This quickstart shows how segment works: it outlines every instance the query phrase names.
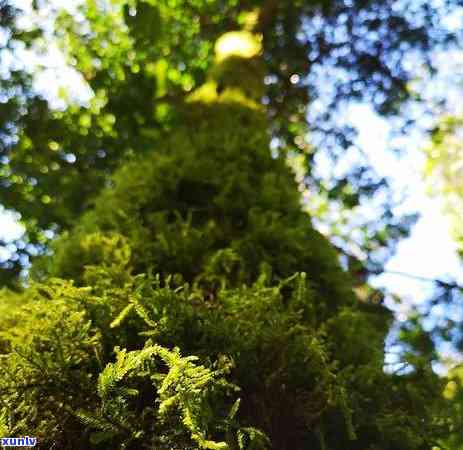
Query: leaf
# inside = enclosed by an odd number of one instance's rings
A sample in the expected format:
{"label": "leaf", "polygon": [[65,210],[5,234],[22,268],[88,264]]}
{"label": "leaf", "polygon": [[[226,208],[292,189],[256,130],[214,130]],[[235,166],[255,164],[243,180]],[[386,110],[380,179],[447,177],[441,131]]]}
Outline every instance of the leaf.
{"label": "leaf", "polygon": [[110,323],[110,328],[114,328],[118,327],[121,323],[130,313],[134,308],[136,306],[132,303],[131,303],[125,307],[114,320]]}

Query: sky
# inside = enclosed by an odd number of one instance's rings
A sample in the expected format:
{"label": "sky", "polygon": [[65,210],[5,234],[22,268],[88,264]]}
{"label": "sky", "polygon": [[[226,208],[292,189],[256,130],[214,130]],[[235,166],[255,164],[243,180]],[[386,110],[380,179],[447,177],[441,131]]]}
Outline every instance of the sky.
{"label": "sky", "polygon": [[[413,228],[410,236],[399,243],[396,254],[389,260],[385,267],[385,273],[370,280],[374,286],[386,288],[390,292],[398,295],[402,299],[402,303],[398,304],[386,299],[386,304],[395,311],[397,320],[405,321],[412,305],[419,305],[429,300],[433,291],[434,283],[402,275],[407,274],[420,278],[437,279],[445,279],[448,275],[463,285],[463,265],[457,254],[457,247],[451,235],[451,224],[448,216],[443,213],[444,206],[441,199],[431,196],[424,175],[426,137],[417,135],[410,136],[401,143],[407,150],[399,156],[388,150],[390,126],[387,121],[379,117],[366,105],[357,105],[350,110],[352,117],[358,128],[358,144],[368,155],[371,163],[380,174],[389,178],[396,192],[402,192],[406,194],[405,200],[399,209],[401,213],[419,212],[419,219]],[[440,344],[439,349],[441,357],[456,362],[463,362],[463,356],[454,352],[449,344]],[[439,363],[435,365],[436,372],[445,373],[448,367]]]}
{"label": "sky", "polygon": [[[449,219],[443,212],[442,199],[431,196],[424,177],[425,153],[426,138],[413,136],[402,144],[407,148],[400,156],[388,151],[390,126],[387,121],[379,117],[366,105],[356,105],[351,111],[353,121],[358,127],[358,144],[368,155],[371,163],[378,173],[389,178],[395,191],[406,194],[405,200],[397,212],[408,213],[419,212],[420,217],[413,229],[410,237],[400,241],[396,255],[387,263],[386,270],[407,273],[427,278],[441,278],[450,275],[463,280],[463,269],[456,252],[456,246],[451,236]],[[425,283],[394,274],[385,274],[375,279],[376,283],[388,285],[401,295],[420,300],[427,289]]]}

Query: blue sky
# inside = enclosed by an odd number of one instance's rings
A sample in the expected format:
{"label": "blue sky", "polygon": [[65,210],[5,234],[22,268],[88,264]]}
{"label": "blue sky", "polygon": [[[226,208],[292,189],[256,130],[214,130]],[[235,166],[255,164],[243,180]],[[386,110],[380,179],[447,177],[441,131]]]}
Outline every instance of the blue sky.
{"label": "blue sky", "polygon": [[[403,213],[419,211],[420,217],[410,236],[399,244],[397,253],[388,263],[386,269],[431,278],[453,275],[462,279],[463,271],[456,250],[456,246],[451,236],[451,225],[448,218],[443,212],[442,199],[430,196],[429,188],[424,177],[424,167],[425,161],[424,148],[427,144],[425,136],[412,136],[401,144],[407,149],[400,156],[388,150],[390,126],[385,120],[375,115],[367,105],[360,105],[352,108],[352,119],[359,129],[358,143],[369,156],[370,162],[380,174],[389,178],[395,191],[406,195],[406,199],[397,211]],[[420,299],[422,292],[427,291],[425,283],[393,275],[384,274],[375,281],[386,284],[402,295]]]}
{"label": "blue sky", "polygon": [[[441,198],[430,196],[429,186],[424,177],[425,154],[423,149],[427,144],[426,136],[419,133],[404,138],[401,144],[406,150],[400,157],[389,150],[389,140],[390,124],[373,113],[367,105],[358,105],[351,112],[359,131],[358,142],[369,156],[371,163],[380,174],[389,177],[396,192],[405,192],[406,197],[398,212],[404,213],[417,211],[421,216],[413,228],[410,237],[401,241],[398,246],[397,253],[390,259],[385,268],[386,272],[372,280],[373,285],[386,288],[401,297],[403,303],[399,304],[386,301],[389,307],[394,310],[399,321],[405,320],[412,305],[419,305],[428,300],[432,294],[433,283],[389,272],[397,272],[430,279],[445,279],[447,275],[454,278],[463,285],[463,267],[457,253],[457,248],[451,234],[451,224],[448,216],[443,213],[444,206]],[[462,355],[456,354],[449,345],[440,345],[440,351],[443,358],[448,357],[453,363],[463,360]],[[435,369],[443,373],[446,366],[438,365]]]}

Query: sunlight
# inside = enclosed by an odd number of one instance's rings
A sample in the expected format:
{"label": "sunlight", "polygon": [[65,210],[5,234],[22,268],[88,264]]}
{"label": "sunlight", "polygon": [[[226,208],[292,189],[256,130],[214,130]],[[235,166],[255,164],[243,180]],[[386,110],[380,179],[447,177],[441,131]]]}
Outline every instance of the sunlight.
{"label": "sunlight", "polygon": [[217,60],[221,61],[229,57],[251,58],[259,55],[262,50],[261,40],[253,33],[245,31],[238,31],[234,32],[229,32],[220,37],[217,41],[215,48]]}

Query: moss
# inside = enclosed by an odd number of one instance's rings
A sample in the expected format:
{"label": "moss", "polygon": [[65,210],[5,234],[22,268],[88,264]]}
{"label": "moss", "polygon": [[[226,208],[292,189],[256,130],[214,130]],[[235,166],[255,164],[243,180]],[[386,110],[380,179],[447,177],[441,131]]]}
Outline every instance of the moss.
{"label": "moss", "polygon": [[[174,448],[361,449],[422,450],[441,432],[441,381],[425,366],[402,377],[384,372],[384,341],[392,318],[381,305],[369,305],[356,299],[349,276],[340,268],[335,250],[312,225],[309,216],[301,210],[298,188],[284,159],[271,157],[268,125],[258,99],[262,82],[254,50],[219,59],[209,81],[181,106],[178,127],[156,147],[126,163],[115,172],[109,184],[73,230],[55,240],[52,255],[32,271],[42,283],[25,291],[22,300],[41,290],[37,300],[21,309],[1,326],[8,337],[2,341],[9,374],[0,389],[9,389],[2,411],[13,416],[10,430],[43,436],[69,449],[80,419],[83,424],[82,441],[87,448]],[[46,412],[38,405],[49,393],[49,384],[27,387],[28,378],[41,380],[37,364],[67,407],[65,417],[68,428],[61,423],[60,409],[52,405]],[[35,346],[46,339],[50,354]],[[67,386],[80,393],[76,398],[67,396]],[[6,293],[7,305],[18,300],[12,294]],[[18,407],[14,402],[22,396],[22,389],[28,392]],[[72,281],[53,281],[49,277],[62,277]],[[29,357],[21,360],[26,345]],[[26,335],[25,345],[17,340]]]}

